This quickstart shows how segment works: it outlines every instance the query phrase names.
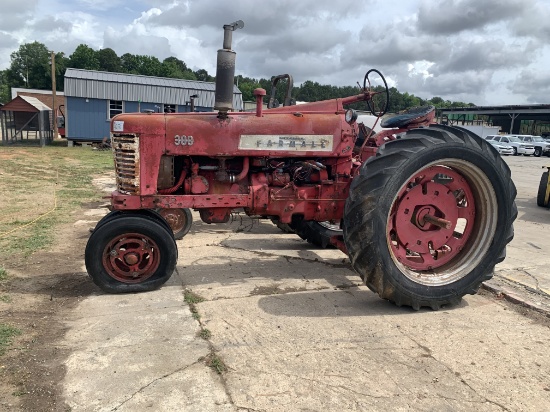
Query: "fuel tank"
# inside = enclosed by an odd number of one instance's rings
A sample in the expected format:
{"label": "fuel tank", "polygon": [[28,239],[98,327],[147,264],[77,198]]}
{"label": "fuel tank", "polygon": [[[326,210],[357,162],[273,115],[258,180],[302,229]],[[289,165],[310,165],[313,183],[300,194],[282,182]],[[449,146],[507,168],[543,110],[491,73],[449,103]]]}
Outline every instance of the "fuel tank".
{"label": "fuel tank", "polygon": [[309,157],[338,157],[348,154],[353,144],[348,137],[352,128],[344,121],[343,115],[335,113],[303,112],[294,110],[293,112],[265,111],[261,117],[249,112],[231,113],[225,118],[219,118],[216,113],[142,114],[120,114],[113,120],[112,129],[114,133],[133,134],[139,135],[142,142],[147,139],[147,135],[155,136],[158,145],[160,135],[164,135],[164,153],[169,155],[216,156],[228,156]]}

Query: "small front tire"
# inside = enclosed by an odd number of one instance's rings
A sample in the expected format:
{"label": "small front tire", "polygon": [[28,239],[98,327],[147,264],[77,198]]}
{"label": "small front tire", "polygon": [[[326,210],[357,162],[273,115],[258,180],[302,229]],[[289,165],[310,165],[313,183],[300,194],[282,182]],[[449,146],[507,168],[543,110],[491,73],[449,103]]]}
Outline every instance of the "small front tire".
{"label": "small front tire", "polygon": [[96,228],[89,238],[85,251],[85,262],[87,271],[94,283],[104,291],[110,293],[125,293],[149,291],[158,288],[170,278],[176,266],[178,252],[173,235],[163,224],[147,216],[123,215],[113,217]]}
{"label": "small front tire", "polygon": [[192,212],[187,208],[176,208],[174,209],[157,209],[157,213],[166,221],[173,231],[174,237],[176,240],[180,240],[188,233],[192,226],[193,221]]}

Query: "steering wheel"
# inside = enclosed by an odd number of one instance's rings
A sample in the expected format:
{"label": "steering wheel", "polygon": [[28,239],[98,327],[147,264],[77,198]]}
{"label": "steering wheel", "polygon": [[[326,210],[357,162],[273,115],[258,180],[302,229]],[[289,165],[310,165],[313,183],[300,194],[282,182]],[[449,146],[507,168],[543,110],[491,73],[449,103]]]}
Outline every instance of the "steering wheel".
{"label": "steering wheel", "polygon": [[[375,69],[370,69],[365,75],[364,79],[363,88],[365,91],[367,88],[367,81],[368,83],[368,88],[369,92],[372,92],[372,87],[370,82],[369,75],[373,72],[379,75],[382,80],[384,84],[384,90],[379,92],[372,93],[371,98],[367,102],[367,106],[369,110],[374,116],[378,117],[382,117],[387,111],[389,107],[389,90],[385,79],[381,72]],[[383,100],[377,104],[375,97],[380,95],[385,95],[385,101],[380,98],[376,100]],[[378,105],[381,105],[381,110],[378,111]]]}

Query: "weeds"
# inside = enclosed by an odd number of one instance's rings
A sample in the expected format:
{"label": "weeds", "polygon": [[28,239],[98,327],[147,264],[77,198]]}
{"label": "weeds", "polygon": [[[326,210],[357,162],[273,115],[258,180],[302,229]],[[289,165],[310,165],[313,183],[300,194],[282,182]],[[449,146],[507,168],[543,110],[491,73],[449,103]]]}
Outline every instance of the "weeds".
{"label": "weeds", "polygon": [[217,354],[213,353],[209,354],[204,360],[207,366],[211,367],[212,369],[216,371],[216,373],[221,374],[227,371],[227,367],[223,361]]}
{"label": "weeds", "polygon": [[0,267],[0,281],[4,281],[8,278],[8,274],[5,268],[4,267]]}
{"label": "weeds", "polygon": [[195,293],[190,290],[186,289],[184,293],[184,301],[190,305],[200,303],[204,301],[204,298],[203,298],[199,295]]}
{"label": "weeds", "polygon": [[12,342],[13,337],[21,334],[21,331],[15,328],[5,324],[0,323],[0,356],[4,354],[7,348]]}
{"label": "weeds", "polygon": [[0,295],[0,301],[6,303],[10,303],[12,302],[12,298],[8,295]]}
{"label": "weeds", "polygon": [[207,340],[211,337],[211,333],[210,330],[206,329],[207,328],[202,328],[200,332],[199,331],[199,336],[203,339]]}

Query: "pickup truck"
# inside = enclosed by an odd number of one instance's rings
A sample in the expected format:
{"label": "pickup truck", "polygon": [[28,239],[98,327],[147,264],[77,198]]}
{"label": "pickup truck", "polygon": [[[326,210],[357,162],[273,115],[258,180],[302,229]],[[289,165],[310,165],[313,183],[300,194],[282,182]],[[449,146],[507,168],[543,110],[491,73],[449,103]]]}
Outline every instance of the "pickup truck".
{"label": "pickup truck", "polygon": [[532,155],[535,153],[535,149],[532,143],[527,143],[522,141],[519,137],[512,135],[500,135],[494,136],[491,140],[495,141],[509,144],[513,147],[514,155],[518,155],[520,154],[527,155]]}
{"label": "pickup truck", "polygon": [[534,156],[539,157],[544,154],[544,155],[549,156],[550,154],[550,142],[547,141],[540,136],[526,135],[514,135],[516,136],[525,143],[531,144],[535,147]]}

